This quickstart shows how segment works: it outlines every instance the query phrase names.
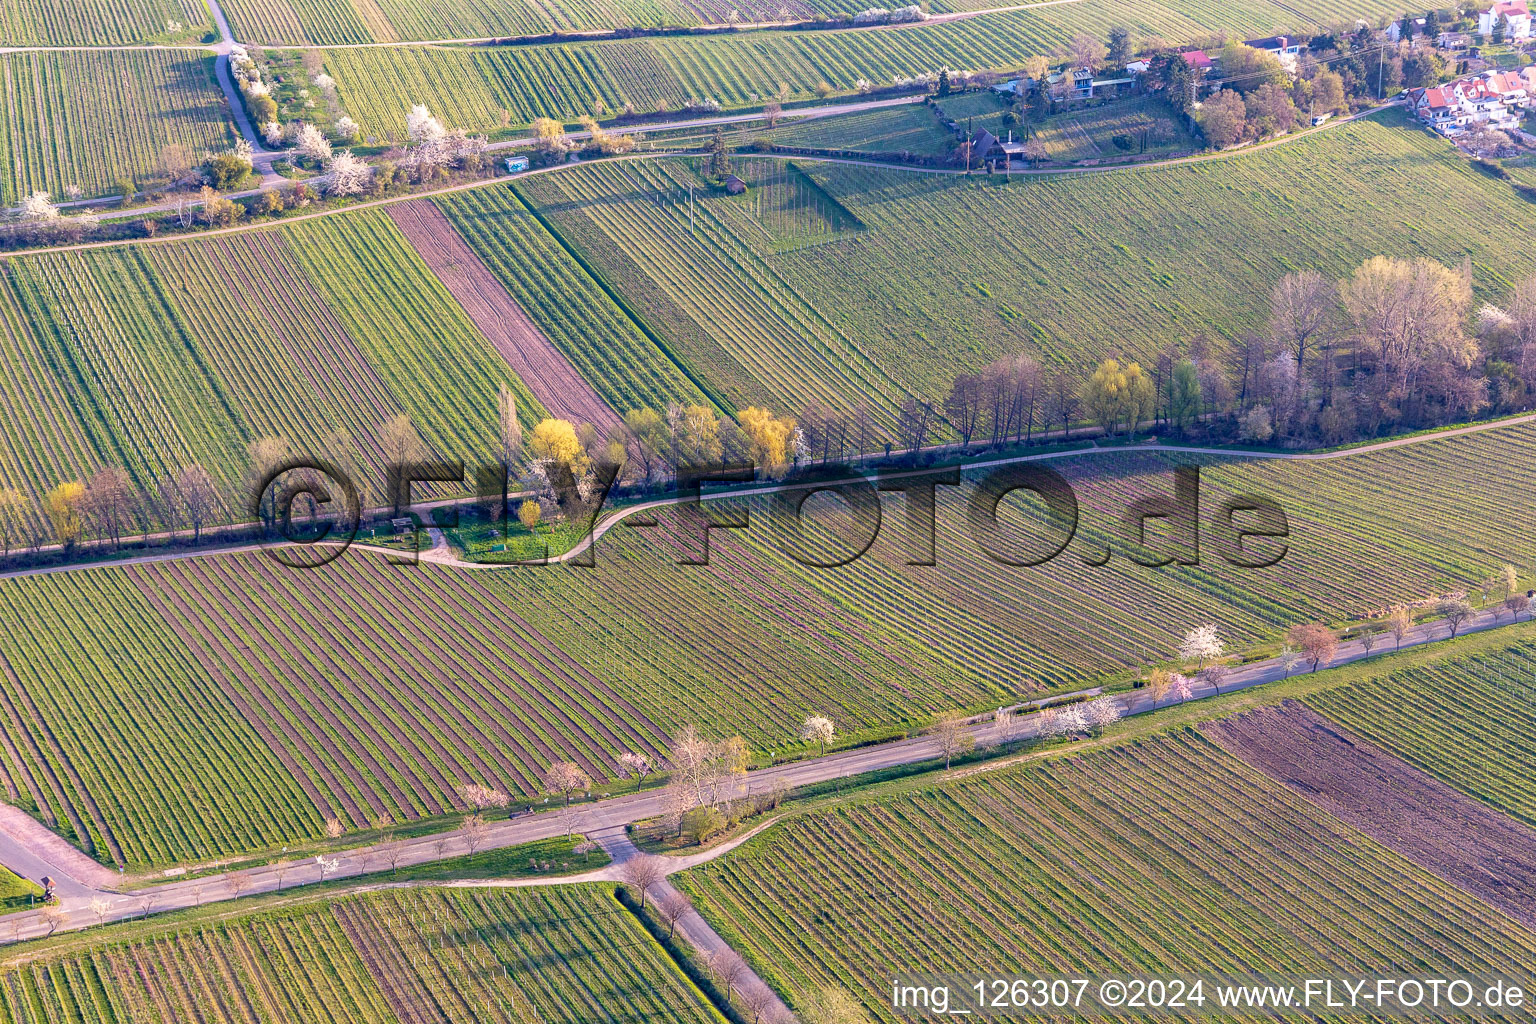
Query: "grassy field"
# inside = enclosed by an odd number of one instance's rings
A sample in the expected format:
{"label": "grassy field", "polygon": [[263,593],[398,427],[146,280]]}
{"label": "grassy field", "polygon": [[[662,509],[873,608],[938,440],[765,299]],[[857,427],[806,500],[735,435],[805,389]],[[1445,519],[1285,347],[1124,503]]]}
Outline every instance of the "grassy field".
{"label": "grassy field", "polygon": [[9,371],[0,386],[0,436],[7,438],[0,479],[40,497],[47,488],[104,464],[123,465],[140,489],[149,492],[189,462],[199,462],[212,474],[227,502],[243,511],[248,442],[262,436],[284,437],[298,455],[326,454],[356,468],[373,497],[382,492],[383,456],[376,434],[387,417],[405,411],[431,452],[470,463],[489,453],[498,385],[512,387],[528,426],[543,412],[386,216],[374,212],[200,241],[13,259],[0,291],[0,355]]}
{"label": "grassy field", "polygon": [[194,0],[14,0],[0,8],[0,46],[107,46],[146,42],[179,43],[206,41],[213,31],[212,20],[205,4]]}
{"label": "grassy field", "polygon": [[1527,641],[1482,655],[1393,672],[1306,698],[1307,704],[1450,785],[1531,824],[1536,824],[1536,789],[1532,773],[1536,758],[1533,736],[1532,696],[1536,693],[1536,646]]}
{"label": "grassy field", "polygon": [[[1105,161],[1128,156],[1166,157],[1173,154],[1193,151],[1197,147],[1183,120],[1158,98],[1130,98],[1095,107],[1053,115],[1034,126],[1050,160],[1060,162]],[[1148,137],[1143,150],[1142,131],[1160,128],[1168,137]],[[1118,135],[1127,138],[1133,143],[1131,149],[1123,149],[1113,142]]]}
{"label": "grassy field", "polygon": [[[785,195],[808,224],[792,238],[754,212],[760,197],[728,197],[696,186],[692,230],[685,196],[690,167],[678,161],[595,166],[529,180],[519,186],[557,231],[621,292],[695,376],[740,405],[752,401],[795,412],[814,400],[840,409],[867,403],[886,423],[908,394],[940,400],[957,373],[976,371],[1000,355],[1032,350],[1049,366],[1080,367],[1114,349],[1146,360],[1167,344],[1205,334],[1218,348],[1245,328],[1263,328],[1271,285],[1287,272],[1311,267],[1338,278],[1373,254],[1425,255],[1453,266],[1470,257],[1480,297],[1502,303],[1512,284],[1536,267],[1519,242],[1536,222],[1536,209],[1389,113],[1262,152],[1196,165],[1055,178],[938,175],[804,161],[796,163],[819,187]],[[790,174],[767,160],[738,155],[738,172],[766,183]],[[1472,210],[1486,229],[1469,236],[1455,210]],[[1288,184],[1298,179],[1318,183],[1300,193]],[[838,221],[810,230],[826,210]],[[1114,211],[1113,216],[1084,217],[1084,210]]]}
{"label": "grassy field", "polygon": [[161,176],[161,151],[170,144],[183,146],[194,163],[208,150],[225,150],[236,140],[222,96],[213,78],[213,57],[190,51],[145,50],[85,52],[25,52],[0,55],[0,204],[14,204],[19,197],[41,189],[63,201],[70,186],[78,187],[83,198],[115,193],[119,178],[142,180]]}
{"label": "grassy field", "polygon": [[779,145],[817,149],[888,154],[910,153],[916,155],[940,157],[945,155],[954,147],[955,139],[926,106],[915,104],[878,109],[845,115],[789,122],[761,135]]}
{"label": "grassy field", "polygon": [[738,158],[735,170],[755,186],[747,196],[729,197],[711,188],[689,163],[674,161],[605,165],[530,180],[518,186],[550,224],[636,308],[695,379],[704,380],[731,410],[759,404],[798,410],[814,402],[845,410],[865,403],[888,428],[905,394],[888,373],[814,307],[800,300],[771,263],[775,254],[857,235],[863,229],[856,219],[819,191],[804,174],[781,160]]}
{"label": "grassy field", "polygon": [[[792,562],[761,501],[744,536],[714,532],[709,567],[675,564],[699,546],[665,513],[654,530],[615,529],[599,544],[596,567],[496,571],[400,570],[361,554],[320,570],[297,573],[252,554],[0,583],[4,780],[11,798],[106,860],[156,865],[314,838],[329,815],[360,829],[377,816],[412,821],[454,811],[459,784],[486,779],[512,793],[537,793],[537,773],[552,760],[576,759],[601,781],[624,750],[660,751],[688,723],[713,736],[740,734],[759,752],[783,748],[809,713],[829,714],[843,732],[910,727],[956,705],[977,711],[1048,690],[1079,686],[1172,657],[1179,638],[1194,623],[1213,620],[1234,650],[1273,642],[1285,627],[1305,619],[1346,620],[1394,601],[1424,599],[1483,578],[1524,551],[1530,476],[1497,468],[1527,465],[1536,430],[1527,426],[1325,463],[1208,463],[1202,479],[1206,515],[1202,565],[1151,569],[1128,562],[1117,519],[1130,500],[1171,491],[1170,459],[1135,452],[1054,461],[1073,483],[1081,509],[1077,540],[1049,566],[1013,569],[979,553],[965,523],[965,492],[940,487],[936,567],[910,567],[911,542],[889,498],[885,530],[868,555],[844,569],[812,570]],[[1269,570],[1239,570],[1222,562],[1211,511],[1229,493],[1266,493],[1288,513],[1288,555]],[[1084,564],[1108,545],[1117,553],[1106,566]],[[188,742],[202,728],[219,743]],[[195,715],[174,712],[190,699]]]}
{"label": "grassy field", "polygon": [[1053,760],[798,818],[755,839],[728,857],[684,874],[679,881],[712,924],[792,1001],[813,986],[836,983],[854,993],[876,1020],[898,1020],[889,1005],[891,973],[910,963],[930,972],[1034,974],[1281,974],[1407,972],[1424,963],[1453,963],[1471,973],[1531,969],[1534,935],[1477,900],[1389,852],[1188,730],[1081,756]]}
{"label": "grassy field", "polygon": [[[1220,30],[1253,34],[1297,28],[1298,15],[1277,3],[1255,0],[1223,7],[1194,0],[1170,0],[1166,3],[1109,0],[1098,4],[1062,4],[979,16],[960,21],[890,30],[853,30],[822,32],[763,32],[477,49],[440,48],[405,52],[379,48],[329,51],[325,67],[338,81],[343,104],[369,135],[403,137],[404,115],[413,103],[426,103],[448,124],[487,130],[545,115],[573,120],[599,98],[611,113],[631,103],[636,110],[679,109],[688,100],[714,99],[728,107],[757,104],[785,85],[794,97],[808,98],[822,81],[839,90],[854,90],[861,78],[878,85],[942,67],[1016,69],[1027,55],[1063,52],[1074,36],[1085,31],[1103,39],[1110,26],[1122,25],[1137,35],[1184,41]],[[1398,10],[1389,0],[1372,0],[1349,15],[1370,17]],[[1330,17],[1330,3],[1290,5],[1312,19]]]}
{"label": "grassy field", "polygon": [[87,935],[13,955],[0,975],[0,1019],[9,1024],[50,1024],[64,1019],[89,1024],[130,1021],[211,1020],[235,1024],[280,1020],[338,1024],[380,1024],[400,1020],[464,1023],[494,1019],[570,1024],[600,1019],[618,1024],[660,1020],[715,1024],[723,1020],[630,913],[613,898],[611,886],[511,890],[414,890],[349,897],[214,921],[116,926],[110,936]]}

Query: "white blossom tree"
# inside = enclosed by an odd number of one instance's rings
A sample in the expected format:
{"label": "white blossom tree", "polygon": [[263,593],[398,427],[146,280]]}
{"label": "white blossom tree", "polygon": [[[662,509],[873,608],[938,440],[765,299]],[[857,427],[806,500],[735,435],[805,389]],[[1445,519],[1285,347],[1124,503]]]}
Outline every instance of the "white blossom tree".
{"label": "white blossom tree", "polygon": [[1089,720],[1082,705],[1075,704],[1058,710],[1055,720],[1055,729],[1058,734],[1068,736],[1090,730]]}
{"label": "white blossom tree", "polygon": [[806,742],[813,742],[818,743],[821,754],[825,754],[825,745],[834,738],[835,728],[831,720],[823,716],[811,716],[805,719],[801,733],[801,739]]}
{"label": "white blossom tree", "polygon": [[374,170],[364,161],[346,150],[332,158],[327,167],[328,178],[327,191],[334,196],[344,196],[361,194],[370,184]]}
{"label": "white blossom tree", "polygon": [[276,121],[268,121],[262,126],[261,130],[264,140],[269,147],[275,148],[281,145],[284,139],[284,131],[282,125]]}
{"label": "white blossom tree", "polygon": [[42,191],[36,191],[22,199],[17,209],[17,214],[20,220],[31,222],[56,220],[59,216],[59,208],[50,201],[50,193]]}
{"label": "white blossom tree", "polygon": [[1197,660],[1197,671],[1203,667],[1206,661],[1220,657],[1224,650],[1224,644],[1219,637],[1216,624],[1204,624],[1191,629],[1185,636],[1179,647],[1179,654],[1184,660]]}
{"label": "white blossom tree", "polygon": [[334,130],[337,137],[346,142],[354,142],[360,134],[360,125],[348,115],[343,115],[334,122]]}
{"label": "white blossom tree", "polygon": [[417,104],[406,115],[407,132],[412,143],[420,145],[438,142],[447,134],[443,125],[429,110],[425,105]]}
{"label": "white blossom tree", "polygon": [[1088,724],[1099,731],[1101,735],[1104,729],[1120,720],[1123,714],[1119,702],[1112,697],[1104,696],[1091,701],[1084,705],[1083,712]]}
{"label": "white blossom tree", "polygon": [[332,159],[332,145],[316,125],[304,123],[299,126],[295,141],[296,152],[301,156],[325,163]]}

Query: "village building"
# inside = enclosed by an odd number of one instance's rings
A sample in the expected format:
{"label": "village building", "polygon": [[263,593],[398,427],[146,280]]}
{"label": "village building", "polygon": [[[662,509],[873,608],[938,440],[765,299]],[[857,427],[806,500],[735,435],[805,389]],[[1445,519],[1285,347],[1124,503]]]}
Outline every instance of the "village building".
{"label": "village building", "polygon": [[1502,28],[1505,41],[1522,41],[1532,37],[1532,19],[1527,0],[1497,0],[1490,9],[1479,14],[1478,19],[1478,33],[1486,38],[1492,36],[1496,29]]}
{"label": "village building", "polygon": [[1281,35],[1244,41],[1246,46],[1269,53],[1277,58],[1283,68],[1293,76],[1297,73],[1299,65],[1299,57],[1302,47],[1301,41],[1293,37]]}
{"label": "village building", "polygon": [[1536,100],[1536,67],[1528,67],[1521,72],[1507,71],[1488,71],[1437,87],[1410,90],[1408,96],[1409,109],[1425,124],[1441,134],[1450,137],[1484,128],[1511,131],[1518,130],[1522,112]]}

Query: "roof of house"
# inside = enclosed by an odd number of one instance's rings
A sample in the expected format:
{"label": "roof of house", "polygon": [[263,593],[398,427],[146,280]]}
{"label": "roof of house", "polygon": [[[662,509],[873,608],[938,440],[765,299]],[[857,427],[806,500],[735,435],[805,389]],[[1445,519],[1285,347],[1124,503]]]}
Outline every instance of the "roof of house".
{"label": "roof of house", "polygon": [[724,180],[724,186],[728,192],[735,193],[745,191],[747,187],[745,182],[738,176],[734,174],[729,174]]}
{"label": "roof of house", "polygon": [[1441,88],[1425,89],[1423,95],[1423,103],[1431,108],[1446,108],[1450,106],[1450,99],[1445,89]]}
{"label": "roof of house", "polygon": [[998,142],[997,138],[985,129],[978,129],[972,137],[972,155],[979,157],[985,157]]}
{"label": "roof of house", "polygon": [[1244,41],[1244,45],[1257,49],[1274,51],[1287,49],[1293,46],[1300,45],[1298,41],[1289,36],[1281,35],[1249,40]]}
{"label": "roof of house", "polygon": [[1214,61],[1202,49],[1198,49],[1180,53],[1184,59],[1191,67],[1206,68],[1210,68],[1214,67]]}
{"label": "roof of house", "polygon": [[1527,0],[1497,0],[1492,7],[1490,12],[1496,17],[1502,15],[1521,15],[1530,16]]}

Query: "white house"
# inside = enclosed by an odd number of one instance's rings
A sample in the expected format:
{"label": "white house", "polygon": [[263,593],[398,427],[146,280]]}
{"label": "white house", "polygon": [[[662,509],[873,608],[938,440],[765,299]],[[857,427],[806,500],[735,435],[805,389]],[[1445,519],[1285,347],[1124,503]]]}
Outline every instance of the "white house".
{"label": "white house", "polygon": [[1508,131],[1516,130],[1520,121],[1519,110],[1529,104],[1536,95],[1536,74],[1490,71],[1435,88],[1412,90],[1409,95],[1411,110],[1427,125],[1444,135],[1453,136],[1475,128],[1488,127]]}
{"label": "white house", "polygon": [[[1400,20],[1388,25],[1384,32],[1387,39],[1393,42],[1399,42],[1402,38],[1402,24]],[[1423,18],[1413,19],[1414,34],[1423,36],[1426,26],[1426,20]]]}
{"label": "white house", "polygon": [[1298,69],[1299,56],[1302,45],[1297,38],[1286,36],[1274,36],[1244,41],[1244,45],[1269,53],[1277,58],[1282,66],[1288,73],[1295,75]]}
{"label": "white house", "polygon": [[1492,36],[1496,28],[1502,25],[1505,41],[1520,41],[1530,38],[1532,34],[1532,19],[1527,0],[1496,0],[1492,7],[1478,16],[1478,32],[1486,38]]}

